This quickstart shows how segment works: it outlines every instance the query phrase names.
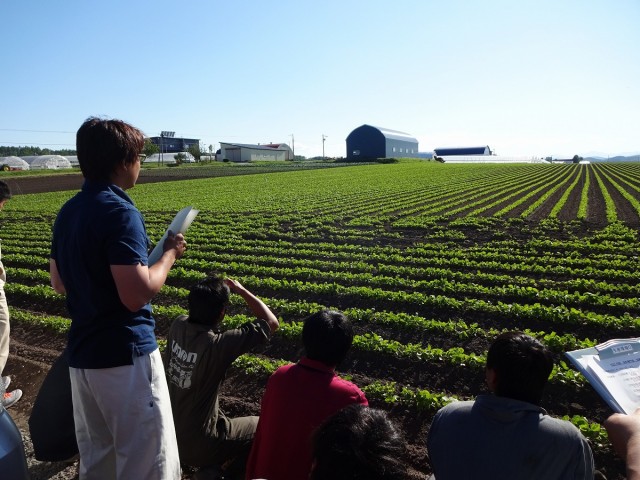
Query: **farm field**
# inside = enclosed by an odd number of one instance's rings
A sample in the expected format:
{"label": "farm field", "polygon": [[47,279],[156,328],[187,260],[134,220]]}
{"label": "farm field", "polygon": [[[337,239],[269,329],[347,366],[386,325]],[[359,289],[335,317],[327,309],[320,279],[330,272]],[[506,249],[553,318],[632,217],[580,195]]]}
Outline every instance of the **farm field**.
{"label": "farm field", "polygon": [[[489,343],[501,330],[528,330],[555,351],[557,363],[542,404],[551,415],[570,418],[592,441],[597,468],[605,479],[624,479],[624,465],[613,455],[601,424],[611,411],[584,379],[563,361],[563,352],[618,337],[637,336],[640,324],[638,242],[640,219],[640,164],[544,165],[482,165],[405,162],[388,165],[373,165],[180,181],[138,185],[129,192],[146,219],[149,236],[157,241],[177,210],[189,204],[201,211],[187,235],[188,249],[153,304],[161,340],[174,317],[185,312],[188,285],[214,271],[237,279],[268,303],[283,322],[269,345],[239,360],[228,376],[221,405],[228,414],[257,414],[266,379],[283,362],[295,361],[300,355],[301,319],[325,306],[342,310],[354,321],[357,334],[351,353],[338,372],[363,388],[372,406],[387,410],[403,429],[408,444],[407,462],[418,479],[430,473],[424,443],[434,411],[453,399],[469,399],[485,391],[483,365]],[[48,286],[48,259],[51,229],[57,210],[75,191],[16,195],[1,212],[2,252],[9,279],[5,289],[12,313],[12,349],[7,372],[15,375],[16,386],[30,393],[10,412],[23,427],[37,390],[36,374],[29,372],[29,365],[47,366],[64,347],[68,320],[64,300]],[[226,322],[230,326],[248,320],[236,297]]]}

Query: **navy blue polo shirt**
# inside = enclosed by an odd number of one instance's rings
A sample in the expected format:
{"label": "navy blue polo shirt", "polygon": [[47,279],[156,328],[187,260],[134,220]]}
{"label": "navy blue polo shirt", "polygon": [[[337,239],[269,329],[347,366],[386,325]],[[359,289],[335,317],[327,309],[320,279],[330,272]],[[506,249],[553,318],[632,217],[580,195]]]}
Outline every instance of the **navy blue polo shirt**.
{"label": "navy blue polo shirt", "polygon": [[55,262],[66,290],[66,302],[72,321],[68,336],[69,365],[75,368],[108,368],[133,364],[134,357],[150,353],[158,347],[154,332],[155,324],[149,303],[136,312],[130,312],[121,302],[110,269],[110,265],[147,265],[149,242],[142,215],[125,192],[115,185],[85,181],[81,190],[62,207],[54,224],[51,257]]}

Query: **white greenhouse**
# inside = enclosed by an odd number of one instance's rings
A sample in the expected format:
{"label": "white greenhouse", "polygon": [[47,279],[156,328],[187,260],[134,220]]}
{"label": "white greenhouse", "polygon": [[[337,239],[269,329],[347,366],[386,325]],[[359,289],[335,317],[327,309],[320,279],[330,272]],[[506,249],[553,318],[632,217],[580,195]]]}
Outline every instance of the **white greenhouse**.
{"label": "white greenhouse", "polygon": [[539,157],[517,156],[482,155],[451,155],[449,156],[434,156],[434,159],[443,163],[550,163]]}
{"label": "white greenhouse", "polygon": [[8,156],[6,157],[0,157],[0,167],[3,171],[20,170],[29,170],[30,168],[29,164],[25,161],[19,157],[15,156]]}
{"label": "white greenhouse", "polygon": [[151,155],[146,158],[143,163],[148,164],[155,163],[168,165],[177,163],[174,157],[177,153],[170,153],[164,152],[166,153],[159,154],[159,153]]}
{"label": "white greenhouse", "polygon": [[68,169],[72,168],[70,161],[66,157],[59,155],[42,155],[34,158],[30,163],[30,167],[32,170],[41,169]]}

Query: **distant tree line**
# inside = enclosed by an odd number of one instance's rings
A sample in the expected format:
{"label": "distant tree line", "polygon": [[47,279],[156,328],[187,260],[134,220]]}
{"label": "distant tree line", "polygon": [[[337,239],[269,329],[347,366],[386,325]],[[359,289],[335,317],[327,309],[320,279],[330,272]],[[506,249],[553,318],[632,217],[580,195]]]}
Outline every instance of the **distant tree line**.
{"label": "distant tree line", "polygon": [[13,156],[23,157],[26,156],[54,155],[71,156],[76,156],[76,150],[68,149],[53,150],[48,148],[44,148],[29,146],[0,146],[0,157]]}

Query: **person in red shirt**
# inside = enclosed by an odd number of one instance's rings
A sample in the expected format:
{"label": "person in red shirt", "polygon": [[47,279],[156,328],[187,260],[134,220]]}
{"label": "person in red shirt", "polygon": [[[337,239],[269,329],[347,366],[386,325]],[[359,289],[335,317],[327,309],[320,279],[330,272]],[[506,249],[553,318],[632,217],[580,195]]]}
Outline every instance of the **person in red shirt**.
{"label": "person in red shirt", "polygon": [[337,376],[335,368],[345,357],[352,344],[354,334],[351,324],[345,315],[338,311],[323,310],[305,319],[302,333],[305,355],[297,363],[282,366],[270,377],[262,400],[260,418],[247,464],[246,479],[297,480],[309,478],[312,462],[312,437],[314,432],[326,419],[346,406],[353,404],[369,405],[365,395],[357,386]]}

